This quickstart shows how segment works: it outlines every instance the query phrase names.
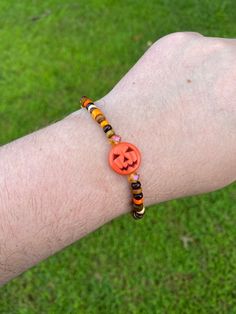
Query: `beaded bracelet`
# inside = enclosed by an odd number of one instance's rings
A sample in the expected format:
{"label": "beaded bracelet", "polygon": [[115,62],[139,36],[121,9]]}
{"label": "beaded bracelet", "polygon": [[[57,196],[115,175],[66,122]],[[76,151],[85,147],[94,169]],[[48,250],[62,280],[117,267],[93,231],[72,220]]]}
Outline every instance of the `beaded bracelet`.
{"label": "beaded bracelet", "polygon": [[80,100],[82,107],[87,109],[87,110],[91,115],[94,120],[99,124],[105,133],[112,147],[108,157],[109,164],[114,171],[121,175],[127,175],[131,190],[132,196],[132,209],[131,214],[135,219],[139,219],[143,217],[145,213],[144,200],[140,181],[139,180],[139,174],[136,173],[141,161],[141,156],[140,152],[137,147],[130,143],[126,142],[121,142],[121,137],[115,133],[113,129],[100,109],[94,104],[92,100],[85,96],[83,96]]}

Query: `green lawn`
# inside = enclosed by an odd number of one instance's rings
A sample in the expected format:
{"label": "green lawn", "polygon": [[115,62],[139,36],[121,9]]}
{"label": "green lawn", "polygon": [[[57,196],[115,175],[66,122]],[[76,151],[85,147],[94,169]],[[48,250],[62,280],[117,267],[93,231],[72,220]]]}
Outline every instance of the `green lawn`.
{"label": "green lawn", "polygon": [[[236,313],[236,186],[232,185],[225,189],[211,194],[174,201],[152,207],[144,221],[134,223],[128,215],[112,222],[27,272],[0,289],[0,314],[63,313],[135,314],[170,313],[180,314],[189,313]],[[24,0],[18,1],[0,0],[0,143],[3,144],[55,121],[78,108],[78,101],[81,95],[87,94],[96,99],[107,93],[145,51],[149,44],[167,33],[186,30],[197,31],[210,36],[236,37],[236,0],[149,0],[145,1],[65,0]]]}

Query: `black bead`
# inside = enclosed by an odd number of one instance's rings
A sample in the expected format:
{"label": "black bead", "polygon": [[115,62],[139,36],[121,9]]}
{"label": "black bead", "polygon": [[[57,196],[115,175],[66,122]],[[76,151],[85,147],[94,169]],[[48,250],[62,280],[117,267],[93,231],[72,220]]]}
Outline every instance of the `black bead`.
{"label": "black bead", "polygon": [[113,128],[112,127],[110,124],[106,124],[108,125],[104,126],[103,131],[106,133]]}
{"label": "black bead", "polygon": [[139,200],[143,198],[143,193],[138,193],[140,194],[133,194],[134,199]]}
{"label": "black bead", "polygon": [[132,182],[131,185],[132,189],[136,190],[137,189],[141,188],[141,184],[140,181],[136,181],[138,182]]}

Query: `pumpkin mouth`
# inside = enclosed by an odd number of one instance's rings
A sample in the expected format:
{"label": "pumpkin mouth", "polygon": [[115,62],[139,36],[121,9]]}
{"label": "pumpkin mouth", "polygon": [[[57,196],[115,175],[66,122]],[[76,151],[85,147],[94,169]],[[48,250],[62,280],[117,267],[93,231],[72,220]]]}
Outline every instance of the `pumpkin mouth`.
{"label": "pumpkin mouth", "polygon": [[129,163],[125,168],[124,166],[121,168],[120,168],[123,172],[124,170],[127,171],[130,167],[133,168],[137,165],[137,160],[135,161],[130,165]]}

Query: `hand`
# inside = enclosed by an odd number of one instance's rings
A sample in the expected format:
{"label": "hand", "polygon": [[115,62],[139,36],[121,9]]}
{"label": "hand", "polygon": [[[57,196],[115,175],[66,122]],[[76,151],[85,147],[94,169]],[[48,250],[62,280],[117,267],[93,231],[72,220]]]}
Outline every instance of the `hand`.
{"label": "hand", "polygon": [[216,190],[236,180],[236,90],[235,86],[236,76],[236,39],[208,38],[196,33],[175,33],[164,37],[155,43],[136,64],[121,80],[110,93],[98,102],[104,109],[118,133],[127,137],[124,139],[133,142],[141,149],[143,158],[141,170],[144,194],[146,188],[146,200],[149,204],[178,197]]}

